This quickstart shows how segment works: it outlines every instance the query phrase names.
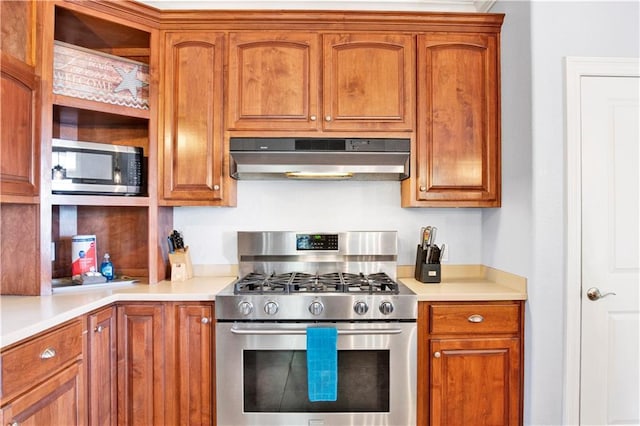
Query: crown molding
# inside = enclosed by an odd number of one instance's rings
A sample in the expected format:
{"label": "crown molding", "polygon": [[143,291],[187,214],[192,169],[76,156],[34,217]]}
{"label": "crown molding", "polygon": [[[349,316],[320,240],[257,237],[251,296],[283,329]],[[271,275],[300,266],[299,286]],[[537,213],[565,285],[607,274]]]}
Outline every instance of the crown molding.
{"label": "crown molding", "polygon": [[475,12],[484,13],[489,12],[496,0],[415,0],[411,1],[401,0],[387,0],[379,1],[357,0],[342,1],[338,0],[286,0],[282,1],[264,0],[188,0],[184,1],[166,0],[136,0],[139,2],[161,10],[284,10],[359,10],[441,12],[462,12],[471,13]]}

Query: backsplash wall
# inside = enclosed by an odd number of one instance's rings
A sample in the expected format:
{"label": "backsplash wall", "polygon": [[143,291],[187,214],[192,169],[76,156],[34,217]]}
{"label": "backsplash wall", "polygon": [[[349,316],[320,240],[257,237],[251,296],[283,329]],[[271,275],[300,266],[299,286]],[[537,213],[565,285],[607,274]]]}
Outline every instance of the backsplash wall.
{"label": "backsplash wall", "polygon": [[482,218],[480,209],[426,208],[400,208],[400,183],[383,181],[238,181],[237,208],[197,207],[174,207],[174,228],[183,232],[186,244],[190,247],[193,264],[216,265],[237,264],[236,231],[269,230],[342,231],[347,230],[398,230],[398,265],[413,265],[421,226],[430,225],[438,227],[437,244],[446,243],[450,248],[448,263],[457,264],[478,264],[482,262],[481,243]]}

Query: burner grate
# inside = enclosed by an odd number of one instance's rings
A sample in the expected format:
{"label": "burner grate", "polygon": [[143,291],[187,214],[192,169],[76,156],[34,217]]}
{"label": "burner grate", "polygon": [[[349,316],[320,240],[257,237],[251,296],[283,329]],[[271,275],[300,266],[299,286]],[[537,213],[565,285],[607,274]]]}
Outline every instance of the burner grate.
{"label": "burner grate", "polygon": [[367,275],[350,273],[336,272],[319,275],[299,272],[291,272],[293,273],[273,274],[250,273],[236,282],[234,289],[234,294],[284,294],[307,293],[342,293],[399,294],[399,285],[385,273],[376,273]]}

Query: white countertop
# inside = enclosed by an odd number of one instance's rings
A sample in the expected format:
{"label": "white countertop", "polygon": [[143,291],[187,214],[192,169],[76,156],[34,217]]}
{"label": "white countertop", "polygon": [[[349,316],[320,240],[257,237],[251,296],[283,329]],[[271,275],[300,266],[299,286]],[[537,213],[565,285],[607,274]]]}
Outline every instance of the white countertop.
{"label": "white countertop", "polygon": [[471,279],[444,281],[437,284],[432,284],[422,283],[413,279],[402,278],[399,280],[413,290],[418,296],[418,301],[473,301],[504,300],[527,300],[526,291],[517,290],[511,287],[482,279]]}
{"label": "white countertop", "polygon": [[0,349],[4,347],[36,334],[49,328],[117,301],[198,301],[213,300],[218,292],[237,277],[196,277],[187,281],[174,283],[166,281],[154,285],[142,284],[116,285],[112,288],[102,286],[98,288],[81,288],[72,290],[66,289],[48,296],[0,296]]}
{"label": "white countertop", "polygon": [[[135,284],[67,289],[48,296],[0,296],[0,349],[39,333],[49,328],[117,301],[199,301],[214,300],[217,293],[223,288],[235,280],[234,276],[194,277],[187,281],[174,283],[165,281],[155,285]],[[443,279],[441,283],[433,284],[422,283],[412,278],[402,278],[413,274],[403,267],[398,270],[399,280],[413,290],[418,296],[418,301],[478,301],[501,300],[527,300],[526,278],[478,265],[443,265],[442,270]]]}

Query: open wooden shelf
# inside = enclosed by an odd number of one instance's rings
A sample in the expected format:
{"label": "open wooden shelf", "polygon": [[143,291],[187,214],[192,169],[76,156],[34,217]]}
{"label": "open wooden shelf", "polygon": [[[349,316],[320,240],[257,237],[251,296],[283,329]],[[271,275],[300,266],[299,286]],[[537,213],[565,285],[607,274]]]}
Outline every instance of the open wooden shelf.
{"label": "open wooden shelf", "polygon": [[62,106],[100,112],[144,119],[149,119],[150,115],[150,111],[146,109],[140,109],[88,100],[57,94],[53,94],[53,100],[54,104]]}
{"label": "open wooden shelf", "polygon": [[103,196],[99,195],[79,195],[53,194],[51,197],[51,205],[83,206],[121,206],[144,207],[148,207],[150,203],[149,197],[143,196],[131,196],[107,195]]}

